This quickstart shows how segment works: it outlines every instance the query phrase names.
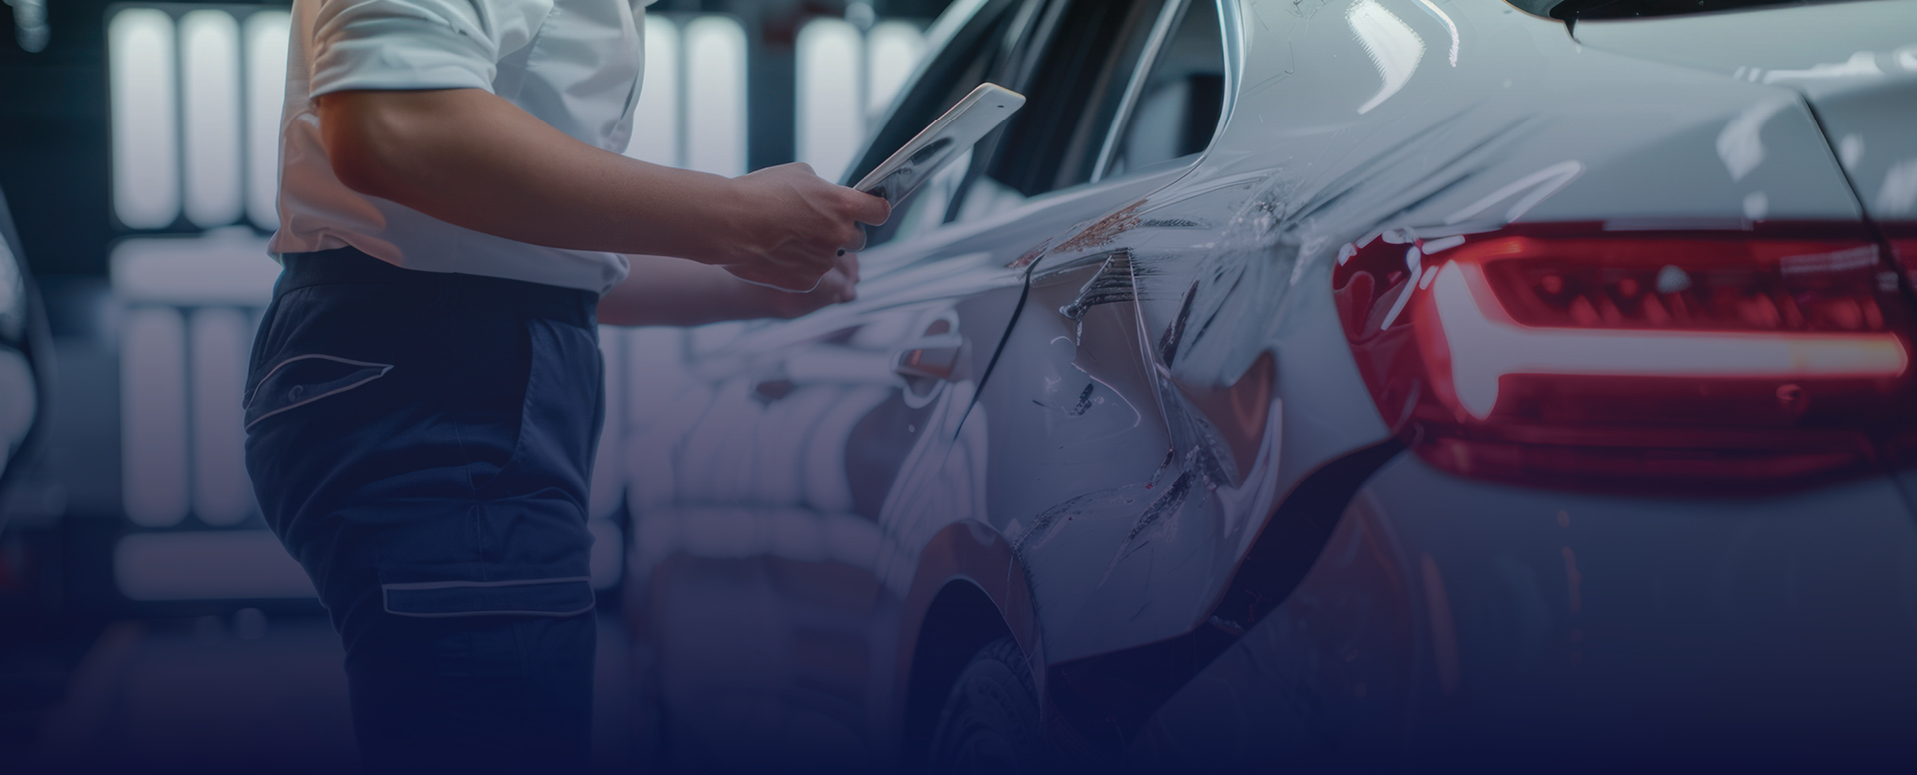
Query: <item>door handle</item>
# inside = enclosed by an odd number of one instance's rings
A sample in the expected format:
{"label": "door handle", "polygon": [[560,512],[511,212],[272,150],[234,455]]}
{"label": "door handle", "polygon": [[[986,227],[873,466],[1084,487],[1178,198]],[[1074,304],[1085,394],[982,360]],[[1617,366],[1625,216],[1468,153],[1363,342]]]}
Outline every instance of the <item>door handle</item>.
{"label": "door handle", "polygon": [[908,379],[925,380],[954,381],[961,358],[964,338],[956,334],[927,336],[915,343],[915,347],[899,352],[893,358],[893,372]]}

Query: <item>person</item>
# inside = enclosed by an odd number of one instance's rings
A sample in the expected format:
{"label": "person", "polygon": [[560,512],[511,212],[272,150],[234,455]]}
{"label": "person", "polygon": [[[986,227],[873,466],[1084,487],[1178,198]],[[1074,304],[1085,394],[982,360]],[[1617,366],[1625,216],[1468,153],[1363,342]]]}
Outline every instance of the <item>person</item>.
{"label": "person", "polygon": [[823,181],[804,165],[782,165],[732,179],[624,158],[641,81],[644,0],[295,0],[281,151],[280,228],[269,246],[284,267],[254,345],[245,395],[246,461],[265,519],[309,575],[341,638],[354,725],[364,763],[373,771],[578,771],[588,767],[594,639],[586,518],[588,480],[605,402],[595,324],[691,324],[731,318],[797,315],[854,297],[861,224],[880,224],[889,216],[885,201]]}

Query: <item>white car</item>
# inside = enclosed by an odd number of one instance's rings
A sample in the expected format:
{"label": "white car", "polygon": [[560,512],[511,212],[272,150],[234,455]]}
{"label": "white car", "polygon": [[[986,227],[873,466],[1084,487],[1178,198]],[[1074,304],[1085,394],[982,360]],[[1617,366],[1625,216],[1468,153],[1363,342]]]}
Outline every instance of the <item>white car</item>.
{"label": "white car", "polygon": [[[52,348],[46,320],[4,197],[0,195],[0,498],[19,477],[43,434],[46,398],[51,389]],[[0,530],[6,526],[8,513],[0,508]]]}
{"label": "white car", "polygon": [[959,0],[929,33],[934,49],[871,143],[852,180],[984,80],[1027,94],[1025,110],[875,231],[857,301],[799,319],[648,333],[622,423],[631,522],[627,598],[668,759],[694,769],[1040,768],[1073,764],[1232,768],[1318,762],[1560,765],[1593,761],[1917,763],[1917,544],[1911,264],[1917,254],[1917,0],[1771,4],[1755,0]]}

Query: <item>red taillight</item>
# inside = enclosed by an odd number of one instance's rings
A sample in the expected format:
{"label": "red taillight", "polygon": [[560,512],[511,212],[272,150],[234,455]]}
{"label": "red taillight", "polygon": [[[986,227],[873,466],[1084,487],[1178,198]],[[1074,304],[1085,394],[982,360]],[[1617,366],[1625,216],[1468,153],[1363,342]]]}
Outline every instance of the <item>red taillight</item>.
{"label": "red taillight", "polygon": [[1768,483],[1859,469],[1881,458],[1892,437],[1917,417],[1911,370],[1911,312],[1877,243],[1853,230],[1796,226],[1730,233],[1606,232],[1598,225],[1549,225],[1435,239],[1377,239],[1342,250],[1333,283],[1345,330],[1378,407],[1425,460],[1456,473],[1545,484],[1699,486]]}
{"label": "red taillight", "polygon": [[1917,287],[1917,222],[1905,222],[1883,223],[1880,228],[1884,231],[1894,259],[1911,283],[1912,287]]}

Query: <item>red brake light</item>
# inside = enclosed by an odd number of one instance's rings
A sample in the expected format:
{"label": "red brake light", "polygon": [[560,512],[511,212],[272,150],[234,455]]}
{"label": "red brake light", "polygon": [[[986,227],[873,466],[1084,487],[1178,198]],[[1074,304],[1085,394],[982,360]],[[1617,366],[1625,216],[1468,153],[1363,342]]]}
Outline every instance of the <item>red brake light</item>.
{"label": "red brake light", "polygon": [[1768,226],[1754,233],[1605,232],[1599,225],[1551,225],[1434,239],[1384,238],[1346,247],[1334,272],[1334,289],[1349,340],[1378,407],[1425,460],[1456,473],[1545,484],[1698,486],[1761,483],[1855,470],[1881,458],[1892,435],[1917,418],[1910,354],[1911,313],[1876,242],[1852,229]]}
{"label": "red brake light", "polygon": [[1917,222],[1894,222],[1880,225],[1886,235],[1893,258],[1911,282],[1913,287],[1917,287]]}

